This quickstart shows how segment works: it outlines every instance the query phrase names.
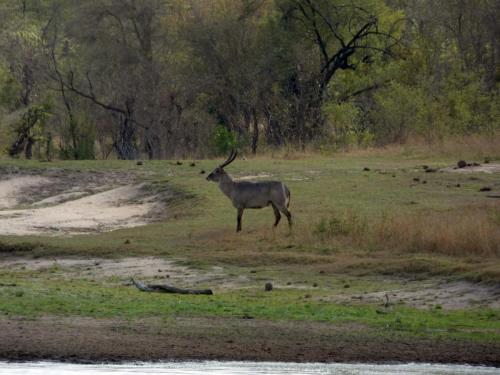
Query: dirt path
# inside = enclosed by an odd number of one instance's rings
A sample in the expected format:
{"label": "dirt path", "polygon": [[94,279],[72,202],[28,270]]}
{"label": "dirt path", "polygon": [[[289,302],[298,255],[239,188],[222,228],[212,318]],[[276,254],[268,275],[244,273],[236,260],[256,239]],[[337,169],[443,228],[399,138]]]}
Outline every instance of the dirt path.
{"label": "dirt path", "polygon": [[122,321],[110,319],[70,318],[53,317],[25,320],[0,318],[0,331],[2,335],[0,342],[0,360],[38,360],[45,359],[76,362],[100,362],[198,359],[316,362],[430,362],[484,364],[500,366],[500,344],[486,344],[456,340],[405,338],[398,336],[376,335],[365,326],[298,322],[273,322],[260,320],[193,318],[173,318],[164,324],[151,319],[139,322]]}

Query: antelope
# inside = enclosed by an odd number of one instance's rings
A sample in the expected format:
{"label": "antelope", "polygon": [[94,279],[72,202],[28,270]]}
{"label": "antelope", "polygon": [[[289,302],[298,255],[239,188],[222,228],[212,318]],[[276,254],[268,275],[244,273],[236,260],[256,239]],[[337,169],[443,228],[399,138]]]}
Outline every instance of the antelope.
{"label": "antelope", "polygon": [[237,156],[237,152],[233,150],[226,161],[221,164],[208,175],[206,180],[218,183],[220,190],[231,200],[233,205],[237,210],[237,224],[236,233],[242,230],[241,222],[244,209],[259,209],[271,205],[274,211],[275,219],[274,227],[276,227],[280,221],[281,217],[280,210],[287,218],[290,227],[292,224],[292,219],[291,214],[288,209],[290,201],[290,191],[284,183],[279,181],[262,181],[258,182],[240,181],[235,181],[222,169],[233,162]]}

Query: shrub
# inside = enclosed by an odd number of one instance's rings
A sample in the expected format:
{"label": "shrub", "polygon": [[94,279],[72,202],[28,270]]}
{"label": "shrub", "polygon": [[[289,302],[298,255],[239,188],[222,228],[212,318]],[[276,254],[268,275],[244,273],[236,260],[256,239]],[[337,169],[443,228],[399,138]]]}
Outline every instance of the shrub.
{"label": "shrub", "polygon": [[232,150],[238,148],[238,138],[237,133],[233,132],[223,125],[219,123],[215,128],[213,136],[215,151],[218,154],[228,154]]}

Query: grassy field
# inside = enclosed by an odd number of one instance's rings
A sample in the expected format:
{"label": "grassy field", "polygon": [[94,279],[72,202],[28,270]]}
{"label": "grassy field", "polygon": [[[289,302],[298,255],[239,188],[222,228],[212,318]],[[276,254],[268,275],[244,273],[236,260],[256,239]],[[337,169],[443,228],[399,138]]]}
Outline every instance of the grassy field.
{"label": "grassy field", "polygon": [[[153,190],[173,189],[178,193],[169,202],[165,219],[145,226],[99,234],[66,237],[0,236],[0,260],[27,259],[157,257],[198,272],[207,272],[215,267],[223,268],[225,277],[196,281],[196,287],[212,287],[215,294],[211,297],[145,294],[125,285],[127,277],[97,277],[98,269],[89,270],[88,274],[76,273],[73,268],[53,266],[35,270],[4,267],[0,273],[0,313],[5,317],[75,316],[100,318],[141,319],[156,316],[166,323],[173,317],[249,318],[282,321],[316,321],[340,324],[355,322],[373,328],[381,335],[404,335],[500,342],[500,310],[480,306],[455,309],[442,308],[439,297],[416,308],[398,300],[364,302],[354,296],[421,285],[429,280],[444,282],[470,281],[496,287],[500,282],[500,201],[496,198],[500,192],[499,174],[426,172],[423,167],[438,168],[454,165],[457,159],[454,155],[426,156],[419,153],[360,153],[344,155],[238,159],[226,170],[235,177],[263,175],[284,181],[291,190],[291,210],[296,223],[290,231],[284,219],[277,229],[272,229],[273,217],[271,209],[245,211],[242,233],[235,233],[236,211],[213,183],[209,183],[200,170],[210,171],[217,164],[216,160],[197,161],[193,168],[188,161],[179,166],[173,161],[146,161],[140,166],[131,161],[40,162],[0,161],[0,168],[40,169],[53,168],[88,171],[132,171]],[[264,292],[264,283],[270,281],[276,286],[272,292]],[[494,164],[500,155],[487,155]],[[492,191],[479,192],[487,185]]]}

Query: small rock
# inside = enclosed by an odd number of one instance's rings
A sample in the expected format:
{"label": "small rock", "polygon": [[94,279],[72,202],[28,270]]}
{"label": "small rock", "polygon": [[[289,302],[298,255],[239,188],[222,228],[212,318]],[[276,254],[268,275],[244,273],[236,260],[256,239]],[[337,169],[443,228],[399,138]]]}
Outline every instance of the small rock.
{"label": "small rock", "polygon": [[490,187],[483,187],[478,190],[481,192],[487,192],[492,190],[492,188]]}
{"label": "small rock", "polygon": [[183,163],[179,161],[178,162],[177,160],[176,165],[182,165]]}
{"label": "small rock", "polygon": [[292,283],[291,282],[287,282],[286,285],[291,285]]}
{"label": "small rock", "polygon": [[252,270],[249,272],[254,274],[258,272],[255,270]]}
{"label": "small rock", "polygon": [[325,274],[325,271],[324,270],[320,270],[319,273],[321,274]]}
{"label": "small rock", "polygon": [[124,244],[129,244],[132,242],[128,239],[127,238],[124,242]]}
{"label": "small rock", "polygon": [[424,171],[427,173],[432,173],[437,172],[437,169],[433,168],[428,168]]}
{"label": "small rock", "polygon": [[424,180],[423,179],[422,184],[427,184],[427,182],[428,181]]}
{"label": "small rock", "polygon": [[157,272],[159,272],[159,273],[163,271],[160,269],[159,268]]}
{"label": "small rock", "polygon": [[201,174],[205,174],[206,173],[205,170],[201,170],[200,173]]}
{"label": "small rock", "polygon": [[350,288],[350,285],[348,284],[344,284],[344,288]]}
{"label": "small rock", "polygon": [[458,168],[463,168],[467,166],[467,165],[466,161],[462,160],[458,161],[457,164]]}
{"label": "small rock", "polygon": [[482,165],[478,164],[480,163],[474,162],[470,165],[472,166],[476,166],[474,167],[480,166]]}
{"label": "small rock", "polygon": [[421,167],[425,170],[427,170],[429,167],[430,166],[424,165]]}
{"label": "small rock", "polygon": [[489,164],[490,163],[490,159],[489,158],[485,158],[484,161],[485,164]]}
{"label": "small rock", "polygon": [[195,162],[191,162],[190,165],[191,167],[195,167],[196,166]]}
{"label": "small rock", "polygon": [[458,183],[454,186],[458,187],[461,187],[461,184]]}
{"label": "small rock", "polygon": [[139,160],[140,161],[137,161],[136,165],[141,166],[143,165],[143,161]]}
{"label": "small rock", "polygon": [[316,282],[312,284],[314,286],[312,287],[317,287],[318,285]]}
{"label": "small rock", "polygon": [[414,178],[413,179],[414,182],[419,182],[420,180],[420,178],[416,177]]}
{"label": "small rock", "polygon": [[363,171],[370,171],[370,168],[366,167],[365,168],[364,166]]}
{"label": "small rock", "polygon": [[273,286],[272,283],[269,282],[265,284],[265,291],[271,291],[273,290]]}

